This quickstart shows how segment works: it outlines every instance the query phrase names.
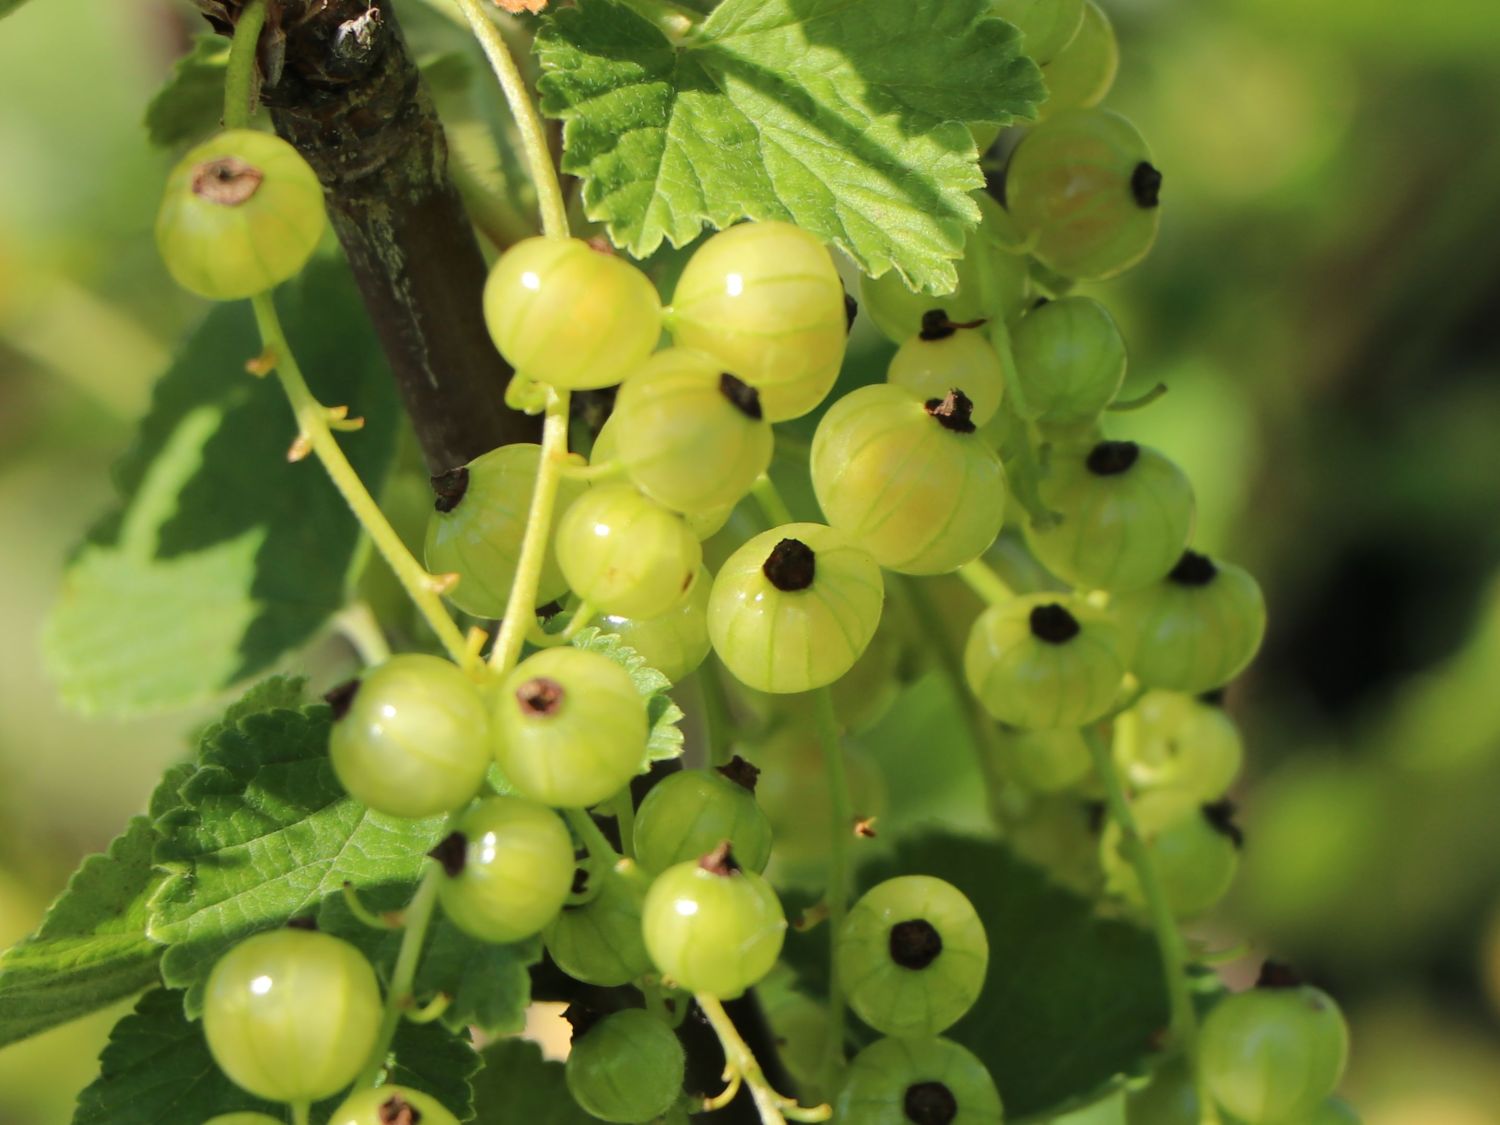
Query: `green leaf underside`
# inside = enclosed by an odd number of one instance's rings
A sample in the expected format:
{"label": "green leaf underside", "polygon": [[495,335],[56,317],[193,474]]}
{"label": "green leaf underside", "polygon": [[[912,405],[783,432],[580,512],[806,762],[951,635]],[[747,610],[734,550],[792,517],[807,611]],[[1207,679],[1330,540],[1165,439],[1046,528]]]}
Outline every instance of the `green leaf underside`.
{"label": "green leaf underside", "polygon": [[[869,864],[859,873],[862,890],[896,875],[923,874],[946,879],[968,895],[985,924],[990,945],[989,971],[983,992],[971,1011],[947,1034],[982,1058],[1000,1089],[1008,1120],[1044,1116],[1095,1095],[1121,1073],[1143,1070],[1155,1039],[1169,1020],[1160,962],[1152,935],[1127,923],[1096,917],[1091,903],[1055,885],[1040,871],[1015,858],[1001,843],[938,833],[901,842],[894,857]],[[817,931],[788,938],[788,953],[806,990],[817,996],[826,991],[826,938]]]}
{"label": "green leaf underside", "polygon": [[585,210],[637,258],[651,253],[664,239],[679,246],[698,236],[704,224],[722,228],[744,218],[789,220],[849,253],[865,272],[876,277],[895,267],[916,289],[951,292],[965,232],[980,216],[968,193],[984,184],[968,125],[1030,117],[1043,94],[1038,70],[1020,51],[1014,28],[988,15],[987,0],[725,0],[683,45],[675,46],[649,22],[609,0],[582,0],[549,16],[537,41],[543,111],[566,122],[564,169],[583,178]]}
{"label": "green leaf underside", "polygon": [[[235,1086],[214,1064],[199,1024],[186,1018],[180,993],[158,988],[143,996],[133,1012],[118,1022],[101,1057],[101,1074],[80,1094],[72,1125],[198,1125],[219,1114],[256,1110],[282,1120],[284,1108],[263,1102]],[[464,1121],[473,1109],[469,1079],[479,1065],[479,1056],[465,1040],[436,1025],[404,1024],[397,1032],[389,1081],[418,1088],[436,1097]],[[320,1102],[311,1115],[315,1125],[328,1121],[340,1098]]]}
{"label": "green leaf underside", "polygon": [[684,714],[668,693],[673,685],[664,674],[648,666],[644,658],[615,634],[602,632],[598,627],[591,626],[581,630],[571,641],[573,647],[607,656],[627,670],[641,695],[647,699],[649,730],[642,770],[648,768],[651,762],[678,757],[683,752],[684,738],[679,726]]}
{"label": "green leaf underside", "polygon": [[480,1123],[518,1122],[527,1125],[593,1125],[596,1119],[577,1106],[566,1087],[563,1064],[544,1060],[540,1048],[534,1043],[517,1039],[494,1042],[481,1052],[483,1067],[474,1079],[476,1119]]}
{"label": "green leaf underside", "polygon": [[[357,541],[358,525],[314,459],[291,464],[285,458],[296,428],[276,379],[246,375],[244,364],[261,350],[247,302],[213,309],[158,385],[135,445],[116,468],[122,506],[94,528],[68,570],[44,640],[47,657],[64,699],[84,711],[120,715],[148,713],[198,703],[264,669],[315,634],[342,604]],[[399,411],[389,373],[345,267],[320,261],[277,293],[288,331],[316,395],[367,419],[366,428],[340,438],[357,471],[377,494],[393,456]]]}
{"label": "green leaf underside", "polygon": [[219,127],[223,110],[224,82],[229,50],[229,42],[219,35],[203,34],[196,37],[189,52],[177,61],[169,78],[148,104],[145,121],[151,145],[166,148],[187,144],[209,135]]}

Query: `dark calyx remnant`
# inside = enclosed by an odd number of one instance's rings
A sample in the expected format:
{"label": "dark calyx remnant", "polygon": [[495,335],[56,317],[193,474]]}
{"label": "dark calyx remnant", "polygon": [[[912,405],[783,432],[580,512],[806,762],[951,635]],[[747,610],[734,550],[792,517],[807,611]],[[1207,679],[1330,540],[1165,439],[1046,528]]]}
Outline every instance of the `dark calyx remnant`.
{"label": "dark calyx remnant", "polygon": [[851,331],[857,316],[859,307],[858,302],[846,290],[843,296],[846,319],[846,333]]}
{"label": "dark calyx remnant", "polygon": [[1242,847],[1244,842],[1244,832],[1234,821],[1236,806],[1232,801],[1225,799],[1202,807],[1203,816],[1215,831],[1227,837],[1237,849]]}
{"label": "dark calyx remnant", "polygon": [[332,710],[334,721],[338,721],[345,717],[351,707],[362,682],[356,678],[336,686],[324,694],[323,698]]}
{"label": "dark calyx remnant", "polygon": [[310,916],[302,916],[289,919],[286,924],[286,928],[317,932],[318,928],[316,919]]}
{"label": "dark calyx remnant", "polygon": [[1288,989],[1301,987],[1305,983],[1303,979],[1296,971],[1286,964],[1268,959],[1263,965],[1256,983],[1256,988],[1269,989]]}
{"label": "dark calyx remnant", "polygon": [[393,1094],[379,1106],[379,1125],[420,1125],[423,1119],[422,1114],[399,1094]]}
{"label": "dark calyx remnant", "polygon": [[527,716],[548,717],[556,714],[561,707],[565,696],[565,690],[561,684],[554,680],[546,677],[537,677],[525,682],[516,689],[515,696],[523,711]]}
{"label": "dark calyx remnant", "polygon": [[1092,474],[1102,476],[1118,475],[1127,471],[1137,462],[1139,455],[1139,447],[1136,443],[1128,441],[1101,441],[1092,448],[1086,459],[1086,466]]}
{"label": "dark calyx remnant", "polygon": [[712,874],[723,877],[731,876],[740,872],[741,868],[732,853],[730,841],[724,840],[710,852],[699,858],[698,863],[700,868]]}
{"label": "dark calyx remnant", "polygon": [[467,850],[467,838],[463,833],[454,831],[438,843],[427,855],[438,861],[447,876],[453,878],[462,873],[466,864]]}
{"label": "dark calyx remnant", "polygon": [[720,375],[719,388],[722,395],[735,407],[750,419],[758,421],[764,418],[758,391],[732,374],[725,372]]}
{"label": "dark calyx remnant", "polygon": [[1163,178],[1161,172],[1148,162],[1143,161],[1136,166],[1132,173],[1130,185],[1133,198],[1139,207],[1146,209],[1156,208],[1159,204],[1159,199]]}
{"label": "dark calyx remnant", "polygon": [[892,961],[899,966],[911,970],[924,970],[943,952],[943,942],[940,934],[932,924],[924,919],[912,919],[892,925],[889,935],[889,950]]}
{"label": "dark calyx remnant", "polygon": [[1187,549],[1168,576],[1171,581],[1181,586],[1198,587],[1208,585],[1216,576],[1218,572],[1217,567],[1209,557]]}
{"label": "dark calyx remnant", "polygon": [[469,470],[467,466],[461,466],[430,477],[431,485],[435,494],[434,509],[441,514],[453,511],[465,496],[469,483]]}
{"label": "dark calyx remnant", "polygon": [[927,1081],[910,1085],[905,1092],[903,1107],[907,1120],[916,1125],[948,1125],[958,1116],[958,1106],[956,1098],[947,1086],[938,1081]]}
{"label": "dark calyx remnant", "polygon": [[972,420],[973,402],[960,390],[953,387],[943,399],[928,399],[924,405],[927,412],[945,428],[952,432],[967,434],[975,432],[976,427]]}
{"label": "dark calyx remnant", "polygon": [[1038,639],[1051,644],[1064,644],[1076,637],[1080,631],[1080,627],[1075,617],[1062,604],[1048,603],[1034,608],[1029,617],[1029,623],[1032,634]]}
{"label": "dark calyx remnant", "polygon": [[760,769],[736,753],[728,763],[716,768],[719,774],[752,794],[755,792],[760,773]]}
{"label": "dark calyx remnant", "polygon": [[209,203],[232,207],[242,205],[255,195],[264,179],[263,172],[237,157],[227,156],[203,163],[195,168],[191,185],[192,193]]}
{"label": "dark calyx remnant", "polygon": [[779,590],[785,592],[795,592],[809,588],[814,582],[816,571],[816,552],[799,540],[789,538],[781,540],[771,552],[763,565],[762,570],[767,579]]}
{"label": "dark calyx remnant", "polygon": [[923,314],[918,335],[921,340],[928,342],[934,342],[953,336],[958,330],[979,328],[985,324],[986,320],[982,318],[966,322],[956,322],[951,320],[945,310],[937,307]]}

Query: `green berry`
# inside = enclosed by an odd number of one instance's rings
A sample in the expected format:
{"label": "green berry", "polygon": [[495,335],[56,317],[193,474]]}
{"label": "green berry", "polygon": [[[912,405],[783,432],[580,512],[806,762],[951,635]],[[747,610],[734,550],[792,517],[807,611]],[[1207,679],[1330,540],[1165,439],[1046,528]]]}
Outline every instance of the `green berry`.
{"label": "green berry", "polygon": [[1018,321],[1011,331],[1012,354],[1028,410],[1042,424],[1068,426],[1093,422],[1115,397],[1125,379],[1127,358],[1124,341],[1112,317],[1102,304],[1088,297],[1067,297],[1040,305]]}
{"label": "green berry", "polygon": [[942,399],[954,390],[961,390],[971,402],[971,420],[976,427],[984,426],[994,415],[1003,397],[1005,377],[999,356],[979,327],[967,328],[948,322],[945,314],[930,319],[928,326],[910,338],[898,349],[887,370],[887,382],[904,388],[919,400]]}
{"label": "green berry", "polygon": [[935,1035],[947,1029],[972,1007],[984,984],[988,961],[988,943],[983,924],[966,896],[949,882],[926,876],[906,876],[884,881],[862,896],[851,909],[838,933],[835,958],[850,1006],[863,1021],[884,1034],[905,1037]]}
{"label": "green berry", "polygon": [[[437,501],[426,532],[425,564],[433,574],[458,574],[459,581],[446,596],[461,610],[482,618],[503,618],[514,579],[539,464],[540,446],[518,442],[486,453],[460,468],[432,478]],[[537,604],[545,604],[562,596],[568,588],[549,541],[538,586]],[[587,490],[582,482],[564,478],[560,483],[556,510],[562,511]]]}
{"label": "green berry", "polygon": [[707,625],[707,610],[714,577],[701,565],[687,598],[674,608],[656,617],[641,619],[605,614],[597,623],[604,632],[616,634],[651,666],[676,684],[699,667],[711,649]]}
{"label": "green berry", "polygon": [[632,861],[622,860],[615,869],[595,877],[599,884],[593,898],[582,904],[566,905],[543,932],[547,950],[560,969],[579,981],[608,988],[631,983],[653,970],[643,939],[641,917],[648,880]]}
{"label": "green berry", "polygon": [[682,1093],[685,1070],[685,1053],[676,1036],[666,1024],[641,1009],[628,1009],[605,1016],[581,1033],[575,1032],[565,1071],[567,1086],[575,1101],[590,1114],[604,1122],[639,1123],[653,1121],[669,1111]]}
{"label": "green berry", "polygon": [[662,318],[659,298],[649,279],[630,262],[575,238],[533,237],[516,243],[497,260],[488,279],[483,296],[485,320],[497,348],[518,373],[565,390],[599,388],[620,383],[648,358],[659,338]]}
{"label": "green berry", "polygon": [[837,1102],[836,1121],[864,1125],[1000,1125],[1003,1115],[1000,1096],[986,1068],[973,1054],[950,1040],[939,1038],[882,1038],[862,1050],[850,1064]]}
{"label": "green berry", "polygon": [[1114,704],[1125,673],[1119,628],[1108,614],[1087,605],[1046,593],[1015,598],[989,608],[974,622],[964,653],[965,675],[971,690],[994,718],[1015,727],[1040,730],[1082,726],[1104,715]]}
{"label": "green berry", "polygon": [[284,1119],[257,1112],[236,1112],[216,1116],[208,1120],[204,1125],[285,1125]]}
{"label": "green berry", "polygon": [[439,885],[439,900],[446,915],[463,932],[483,942],[510,943],[540,932],[558,913],[571,889],[575,868],[572,839],[560,817],[554,811],[520,797],[496,796],[481,801],[461,816],[453,832],[432,853],[443,866],[445,877]]}
{"label": "green berry", "polygon": [[[1151,856],[1169,906],[1176,917],[1186,919],[1197,918],[1214,907],[1228,894],[1238,867],[1238,830],[1227,822],[1225,806],[1204,806],[1183,794],[1159,790],[1145,794],[1135,803],[1134,812],[1140,833]],[[1105,827],[1100,844],[1101,861],[1109,891],[1142,911],[1148,906],[1135,870],[1127,859],[1119,826],[1112,822]]]}
{"label": "green berry", "polygon": [[782,947],[787,922],[775,892],[761,876],[739,867],[726,846],[700,858],[670,867],[657,876],[647,896],[643,912],[644,936],[653,962],[668,981],[680,988],[722,999],[733,999],[761,980],[775,964]]}
{"label": "green berry", "polygon": [[518,793],[553,807],[586,808],[616,794],[643,768],[648,727],[645,703],[629,674],[621,665],[601,654],[565,647],[545,650],[526,659],[506,677],[499,691],[492,724],[496,762]]}
{"label": "green berry", "polygon": [[1229,790],[1240,770],[1243,759],[1243,744],[1235,724],[1219,705],[1177,693],[1151,690],[1117,720],[1115,755],[1117,765],[1131,785],[1141,790],[1168,789],[1205,802],[1218,801]]}
{"label": "green berry", "polygon": [[432,1096],[407,1087],[391,1085],[385,1085],[377,1088],[359,1091],[349,1097],[329,1118],[328,1125],[458,1125],[457,1118]]}
{"label": "green berry", "polygon": [[709,633],[715,651],[734,677],[753,689],[775,693],[804,692],[834,682],[849,670],[868,645],[879,622],[884,598],[883,583],[875,559],[837,530],[819,524],[797,523],[770,530],[746,542],[726,561],[715,579],[709,602]]}
{"label": "green berry", "polygon": [[991,12],[1015,26],[1022,34],[1022,50],[1039,65],[1047,64],[1072,41],[1079,31],[1083,17],[1083,0],[990,0]]}
{"label": "green berry", "polygon": [[330,694],[336,713],[330,736],[330,758],[339,781],[356,800],[377,811],[408,818],[429,817],[462,807],[477,794],[491,763],[488,712],[473,682],[457,666],[441,658],[420,654],[395,655],[354,682]]}
{"label": "green berry", "polygon": [[1065,110],[1097,106],[1103,100],[1113,85],[1119,65],[1119,50],[1114,30],[1105,12],[1095,0],[1085,0],[1082,22],[1073,39],[1042,68],[1042,75],[1049,95],[1038,109],[1038,121],[1042,123]]}
{"label": "green berry", "polygon": [[1025,730],[1000,724],[996,733],[996,745],[1000,768],[1005,775],[1023,788],[1036,793],[1060,793],[1074,788],[1092,774],[1092,758],[1081,731],[1076,728]]}
{"label": "green berry", "polygon": [[661,871],[676,864],[694,860],[728,840],[737,863],[758,874],[764,870],[772,851],[772,830],[768,819],[757,803],[753,792],[759,770],[737,756],[729,765],[716,770],[683,770],[660,781],[642,801],[635,820],[634,843],[637,860],[649,871]]}
{"label": "green berry", "polygon": [[214,965],[204,997],[204,1033],[215,1062],[232,1081],[252,1094],[273,1102],[316,1101],[334,1094],[351,1083],[376,1043],[382,1016],[382,1001],[374,971],[359,950],[343,940],[311,930],[289,928],[254,935],[235,946]]}
{"label": "green berry", "polygon": [[591,488],[570,505],[559,520],[556,532],[557,556],[563,573],[573,591],[605,613],[646,619],[667,613],[684,600],[701,565],[702,553],[699,539],[680,516],[641,494],[631,484],[617,483]]}

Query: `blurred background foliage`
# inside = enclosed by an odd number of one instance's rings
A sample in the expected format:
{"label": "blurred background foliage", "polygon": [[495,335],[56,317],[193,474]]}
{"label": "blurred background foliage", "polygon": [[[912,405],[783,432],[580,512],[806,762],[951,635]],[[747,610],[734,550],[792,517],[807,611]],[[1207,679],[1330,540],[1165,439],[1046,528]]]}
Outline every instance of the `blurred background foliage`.
{"label": "blurred background foliage", "polygon": [[[1477,0],[1104,0],[1121,34],[1124,64],[1111,104],[1140,123],[1167,174],[1163,239],[1146,265],[1098,292],[1118,313],[1132,347],[1132,390],[1167,382],[1168,396],[1113,428],[1178,457],[1199,487],[1202,543],[1254,568],[1273,609],[1267,649],[1230,701],[1247,730],[1252,764],[1240,792],[1249,833],[1245,872],[1231,908],[1205,930],[1222,945],[1251,934],[1257,955],[1271,949],[1340,996],[1356,1027],[1349,1091],[1371,1125],[1480,1125],[1500,1121],[1500,227],[1500,4]],[[102,847],[136,809],[201,714],[107,723],[64,712],[47,680],[36,641],[69,550],[109,498],[109,474],[178,338],[204,310],[170,284],[151,246],[150,224],[169,157],[148,148],[140,118],[192,26],[187,4],[147,0],[82,5],[36,0],[0,25],[0,721],[0,946],[26,934],[82,854]],[[113,1012],[0,1052],[0,1125],[60,1125],[89,1076]]]}

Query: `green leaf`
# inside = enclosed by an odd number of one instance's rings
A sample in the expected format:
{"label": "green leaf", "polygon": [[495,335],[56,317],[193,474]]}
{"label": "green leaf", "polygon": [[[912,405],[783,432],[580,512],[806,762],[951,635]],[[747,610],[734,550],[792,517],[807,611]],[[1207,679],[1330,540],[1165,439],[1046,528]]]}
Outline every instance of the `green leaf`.
{"label": "green leaf", "polygon": [[402,1021],[397,1030],[393,1044],[395,1060],[387,1075],[388,1082],[414,1088],[434,1096],[462,1122],[473,1118],[474,1093],[471,1081],[482,1065],[479,1055],[464,1034],[451,1032],[438,1023],[420,1024]]}
{"label": "green leaf", "polygon": [[623,642],[620,635],[602,632],[598,627],[591,626],[581,630],[570,642],[575,647],[607,656],[627,670],[641,695],[646,698],[650,727],[642,769],[647,768],[651,762],[679,757],[683,751],[684,737],[678,725],[685,715],[668,693],[672,685],[664,674],[647,665],[645,658]]}
{"label": "green leaf", "polygon": [[442,1021],[455,1032],[472,1025],[493,1036],[518,1033],[525,1027],[525,1010],[531,999],[531,982],[528,968],[542,960],[542,944],[539,936],[522,942],[498,945],[480,942],[464,934],[441,917],[434,924],[414,983],[415,994],[422,999],[442,992],[452,998]]}
{"label": "green leaf", "polygon": [[490,1044],[480,1053],[483,1067],[474,1080],[476,1121],[483,1123],[512,1121],[535,1125],[594,1125],[596,1119],[579,1108],[566,1088],[563,1064],[544,1060],[539,1047],[534,1043],[518,1039],[507,1039]]}
{"label": "green leaf", "polygon": [[650,254],[664,239],[681,246],[708,224],[721,228],[743,218],[789,220],[845,250],[873,277],[895,268],[917,289],[951,292],[964,234],[980,216],[968,193],[984,183],[968,125],[1030,117],[1043,94],[1038,70],[1020,51],[1018,32],[990,15],[987,0],[725,0],[683,41],[675,44],[651,23],[611,0],[585,0],[551,14],[537,39],[543,110],[565,122],[565,170],[583,178],[585,210],[637,258]]}
{"label": "green leaf", "polygon": [[189,52],[178,60],[170,77],[148,104],[145,121],[150,141],[154,146],[168,148],[191,143],[217,130],[223,113],[225,71],[229,53],[229,41],[212,33],[196,36]]}
{"label": "green leaf", "polygon": [[[122,506],[93,530],[69,568],[45,638],[46,655],[66,701],[85,711],[126,715],[159,711],[204,700],[268,667],[314,635],[342,604],[357,541],[358,526],[314,459],[289,465],[285,457],[296,428],[276,380],[250,377],[243,367],[261,348],[247,302],[238,302],[212,311],[158,386],[134,448],[116,468]],[[278,293],[290,336],[316,393],[329,405],[348,404],[368,425],[341,440],[358,472],[377,493],[393,457],[399,411],[384,360],[346,269],[324,262]]]}
{"label": "green leaf", "polygon": [[236,725],[209,733],[197,770],[182,788],[183,806],[157,822],[163,839],[155,858],[171,872],[150,902],[149,935],[171,946],[162,959],[162,974],[169,986],[186,988],[189,1015],[201,1010],[201,986],[213,964],[226,948],[249,934],[318,912],[321,905],[339,900],[344,882],[392,906],[408,898],[428,851],[442,834],[444,817],[410,821],[371,812],[346,795],[334,775],[327,754],[330,715],[322,705],[296,710],[272,710],[249,715]]}
{"label": "green leaf", "polygon": [[[970,1013],[946,1034],[975,1052],[986,1063],[1000,1090],[1009,1120],[1045,1115],[1097,1096],[1118,1074],[1145,1069],[1154,1042],[1169,1021],[1162,970],[1153,936],[1132,925],[1095,916],[1092,903],[1054,885],[1042,872],[1016,859],[1001,843],[941,833],[903,842],[892,858],[875,862],[861,871],[862,888],[898,875],[924,874],[946,879],[968,895],[986,925],[990,946],[990,967],[984,990]],[[826,992],[826,932],[788,935],[788,953],[806,990],[817,996]]]}
{"label": "green leaf", "polygon": [[27,0],[0,0],[0,18],[3,18],[18,9]]}

